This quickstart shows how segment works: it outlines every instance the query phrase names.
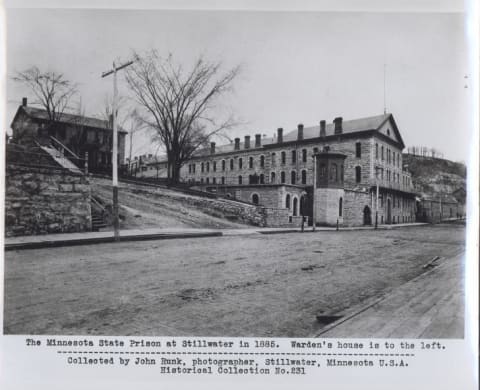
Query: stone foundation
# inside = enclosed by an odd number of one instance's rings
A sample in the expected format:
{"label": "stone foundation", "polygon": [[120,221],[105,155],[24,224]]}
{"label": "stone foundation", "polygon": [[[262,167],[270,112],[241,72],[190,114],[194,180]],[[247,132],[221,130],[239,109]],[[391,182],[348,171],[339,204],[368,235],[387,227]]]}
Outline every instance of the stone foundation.
{"label": "stone foundation", "polygon": [[87,177],[62,170],[12,165],[7,165],[5,181],[5,236],[34,235],[52,233],[77,232],[91,231],[90,185]]}
{"label": "stone foundation", "polygon": [[340,199],[342,199],[342,204],[345,205],[344,199],[345,195],[343,189],[333,188],[318,188],[315,195],[316,223],[322,225],[335,226],[337,222],[341,225],[343,224],[344,206],[342,208],[342,212],[340,215]]}

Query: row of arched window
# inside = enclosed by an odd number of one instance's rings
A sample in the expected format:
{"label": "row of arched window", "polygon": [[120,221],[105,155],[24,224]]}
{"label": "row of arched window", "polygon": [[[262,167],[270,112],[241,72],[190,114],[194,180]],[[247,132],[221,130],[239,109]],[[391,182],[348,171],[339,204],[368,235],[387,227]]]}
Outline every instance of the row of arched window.
{"label": "row of arched window", "polygon": [[[302,149],[297,156],[298,152],[296,149],[295,149],[290,152],[290,161],[292,165],[296,164],[298,160],[298,162],[307,163],[308,153],[307,149]],[[286,165],[287,163],[287,153],[286,151],[282,151],[278,154],[280,154],[280,164],[282,165]],[[271,158],[272,166],[276,166],[277,164],[277,156],[276,152],[272,152],[271,154]],[[318,152],[318,148],[314,148],[313,152],[316,153]]]}
{"label": "row of arched window", "polygon": [[[200,162],[200,172],[203,173],[212,171],[215,172],[217,171],[217,161]],[[229,165],[229,170],[235,170],[235,159],[231,158],[233,159],[227,160],[221,160],[219,169],[222,171],[226,171],[227,161]],[[254,157],[251,156],[246,159],[249,169],[254,169],[255,165]],[[188,165],[188,173],[193,175],[196,171],[196,163],[192,163]],[[259,161],[259,167],[264,169],[265,165],[265,156],[261,154]],[[244,169],[244,158],[240,157],[237,162],[238,169]]]}
{"label": "row of arched window", "polygon": [[292,197],[290,194],[287,194],[285,198],[285,207],[290,210],[292,211],[292,215],[294,216],[298,216],[300,212],[299,205],[299,198],[295,196]]}
{"label": "row of arched window", "polygon": [[[303,163],[306,163],[308,158],[308,152],[306,148],[299,151],[295,150],[290,151],[291,155],[290,161],[292,165],[297,163],[297,160]],[[200,173],[209,172],[211,168],[215,173],[217,170],[217,162],[215,161],[210,162],[200,162]],[[219,169],[222,171],[226,171],[228,163],[229,170],[235,170],[235,159],[232,158],[228,160],[221,160]],[[287,151],[280,151],[280,161],[283,166],[287,163]],[[255,168],[255,158],[251,156],[247,160],[249,170]],[[188,165],[188,174],[196,173],[196,163],[192,163]],[[271,158],[272,166],[276,166],[277,162],[277,153],[272,151]],[[259,160],[259,168],[265,168],[265,155],[260,155]],[[244,169],[244,160],[240,156],[237,160],[238,169]],[[312,153],[317,153],[319,148],[314,148]]]}
{"label": "row of arched window", "polygon": [[[307,172],[304,168],[301,172],[299,180],[300,180],[300,184],[306,185],[307,183]],[[293,170],[293,171],[290,172],[290,184],[294,185],[297,184],[297,172]],[[280,173],[279,184],[287,184],[286,176],[286,172],[285,171],[281,171]],[[271,172],[270,177],[270,183],[272,184],[276,184],[277,182],[276,172]]]}

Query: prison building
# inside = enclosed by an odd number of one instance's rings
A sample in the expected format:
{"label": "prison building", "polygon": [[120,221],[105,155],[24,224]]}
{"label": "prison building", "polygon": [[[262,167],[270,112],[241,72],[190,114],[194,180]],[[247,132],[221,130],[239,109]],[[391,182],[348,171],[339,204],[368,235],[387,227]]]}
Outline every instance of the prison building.
{"label": "prison building", "polygon": [[328,124],[323,119],[317,126],[305,127],[300,123],[295,130],[286,133],[279,127],[275,136],[269,139],[257,133],[253,139],[247,135],[242,142],[238,137],[230,144],[219,146],[212,142],[209,148],[201,149],[182,167],[181,174],[182,180],[202,189],[267,207],[282,207],[290,210],[290,221],[295,222],[293,217],[306,216],[311,223],[314,218],[319,225],[342,225],[347,226],[372,225],[376,218],[379,224],[391,224],[411,222],[415,221],[415,194],[410,174],[402,163],[402,151],[405,146],[392,113],[376,116],[344,121],[342,117],[338,117]]}

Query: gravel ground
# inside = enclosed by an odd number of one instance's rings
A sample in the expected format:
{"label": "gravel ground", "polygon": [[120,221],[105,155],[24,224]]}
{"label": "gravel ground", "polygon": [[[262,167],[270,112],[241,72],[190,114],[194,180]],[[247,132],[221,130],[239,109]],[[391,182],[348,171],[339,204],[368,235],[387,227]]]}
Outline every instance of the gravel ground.
{"label": "gravel ground", "polygon": [[5,252],[5,292],[4,331],[8,334],[146,335],[159,336],[173,335],[298,337],[311,335],[323,327],[316,320],[316,315],[339,315],[353,306],[390,291],[425,271],[422,266],[436,256],[450,258],[464,250],[465,227],[457,225],[435,225],[372,231],[352,231],[279,234],[136,242]]}
{"label": "gravel ground", "polygon": [[[166,189],[119,183],[119,202],[120,208],[119,212],[121,216],[120,227],[124,229],[153,228],[214,228],[218,229],[227,228],[247,228],[251,226],[233,222],[215,215],[214,210],[201,210],[186,203],[186,199],[193,196]],[[104,179],[93,178],[92,183],[93,193],[109,203],[112,195],[111,183]],[[110,226],[107,230],[114,230]]]}

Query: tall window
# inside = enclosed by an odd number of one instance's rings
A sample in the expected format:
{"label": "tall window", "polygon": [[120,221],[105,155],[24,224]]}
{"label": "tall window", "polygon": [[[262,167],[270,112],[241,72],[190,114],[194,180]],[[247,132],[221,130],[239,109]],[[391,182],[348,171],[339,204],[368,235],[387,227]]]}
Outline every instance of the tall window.
{"label": "tall window", "polygon": [[281,182],[283,185],[286,181],[285,177],[285,173],[283,170],[281,173]]}
{"label": "tall window", "polygon": [[189,164],[188,167],[189,174],[190,174],[192,169],[191,164]]}
{"label": "tall window", "polygon": [[249,168],[252,169],[253,167],[253,157],[249,157]]}
{"label": "tall window", "polygon": [[265,178],[264,174],[260,174],[259,178],[260,184],[265,184]]}
{"label": "tall window", "polygon": [[281,154],[281,164],[285,164],[286,162],[286,152],[282,151]]}
{"label": "tall window", "polygon": [[222,171],[225,171],[226,167],[226,163],[225,160],[222,160],[222,164],[221,162],[222,166]]}
{"label": "tall window", "polygon": [[319,173],[320,177],[325,177],[326,175],[326,168],[325,164],[321,164],[320,167]]}
{"label": "tall window", "polygon": [[230,170],[234,170],[234,159],[230,159]]}
{"label": "tall window", "polygon": [[295,164],[296,162],[296,150],[292,150],[291,154],[292,156],[292,164]]}
{"label": "tall window", "polygon": [[196,164],[192,164],[192,169],[194,174],[196,170]]}
{"label": "tall window", "polygon": [[274,184],[276,181],[276,177],[275,172],[271,172],[271,174],[270,183]]}
{"label": "tall window", "polygon": [[238,176],[238,184],[241,185],[243,180],[242,176],[240,176],[242,175]]}
{"label": "tall window", "polygon": [[213,177],[212,182],[214,184],[216,184],[216,179],[217,178]]}
{"label": "tall window", "polygon": [[355,170],[356,183],[360,183],[361,181],[361,167],[356,165]]}
{"label": "tall window", "polygon": [[207,176],[206,180],[206,184],[209,184],[209,179]]}
{"label": "tall window", "polygon": [[262,154],[260,157],[260,167],[263,168],[264,168],[265,164],[265,158]]}
{"label": "tall window", "polygon": [[296,184],[296,173],[295,171],[291,171],[291,184]]}
{"label": "tall window", "polygon": [[344,180],[344,167],[342,163],[341,168],[340,179],[342,183]]}
{"label": "tall window", "polygon": [[216,161],[214,161],[213,164],[213,170],[215,173],[217,168],[216,165]]}
{"label": "tall window", "polygon": [[339,216],[342,217],[343,211],[343,199],[341,196],[339,199]]}
{"label": "tall window", "polygon": [[356,150],[356,156],[357,158],[361,158],[361,144],[362,143],[358,142],[355,144]]}
{"label": "tall window", "polygon": [[242,169],[243,167],[243,160],[244,159],[240,158],[238,160],[238,165],[239,169]]}
{"label": "tall window", "polygon": [[272,166],[275,166],[276,164],[276,154],[274,151],[271,155],[271,158]]}
{"label": "tall window", "polygon": [[381,146],[381,159],[383,162],[384,158],[384,146]]}
{"label": "tall window", "polygon": [[379,157],[378,143],[376,143],[375,146],[375,158],[378,159]]}
{"label": "tall window", "polygon": [[287,194],[286,197],[285,203],[285,207],[288,209],[290,209],[290,199],[291,199],[289,194]]}
{"label": "tall window", "polygon": [[298,202],[298,198],[294,197],[293,200],[293,216],[297,216]]}
{"label": "tall window", "polygon": [[206,164],[206,171],[209,172],[210,168],[210,164],[208,161]]}
{"label": "tall window", "polygon": [[393,152],[393,165],[395,166],[396,165],[395,156],[395,152]]}
{"label": "tall window", "polygon": [[330,180],[335,182],[338,181],[337,165],[334,163],[333,163],[330,168]]}
{"label": "tall window", "polygon": [[252,203],[255,204],[259,204],[259,198],[258,194],[254,193],[253,195],[252,193]]}
{"label": "tall window", "polygon": [[222,176],[221,179],[221,184],[224,185],[225,183],[225,177]]}
{"label": "tall window", "polygon": [[305,163],[307,162],[307,151],[306,149],[302,149],[302,162]]}
{"label": "tall window", "polygon": [[306,184],[307,180],[306,175],[307,177],[307,173],[306,170],[302,170],[301,173],[301,182],[302,184]]}
{"label": "tall window", "polygon": [[202,161],[201,166],[201,171],[203,174],[204,170],[204,164]]}

